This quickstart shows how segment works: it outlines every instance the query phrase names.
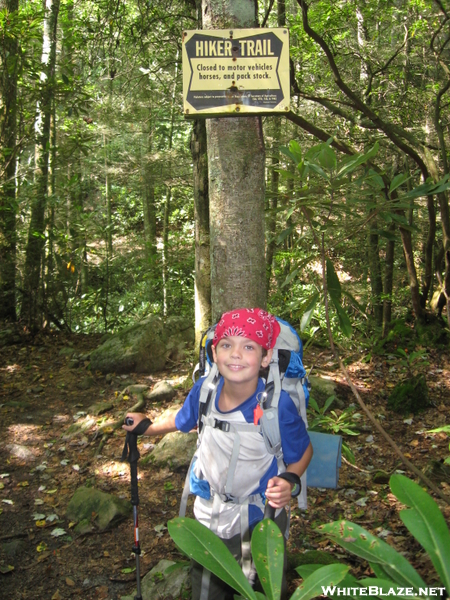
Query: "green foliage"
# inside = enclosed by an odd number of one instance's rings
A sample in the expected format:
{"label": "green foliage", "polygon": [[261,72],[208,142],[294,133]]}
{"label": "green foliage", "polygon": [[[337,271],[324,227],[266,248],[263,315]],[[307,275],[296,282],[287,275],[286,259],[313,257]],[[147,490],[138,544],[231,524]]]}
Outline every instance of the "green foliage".
{"label": "green foliage", "polygon": [[[441,427],[440,427],[427,431],[430,433],[441,433],[439,432],[447,433],[450,437],[450,425],[446,425]],[[450,466],[450,454],[444,461],[445,464],[449,464]],[[449,444],[449,452],[450,450],[450,442]]]}
{"label": "green foliage", "polygon": [[[407,559],[388,544],[356,524],[344,520],[318,526],[321,532],[348,551],[368,562],[376,577],[358,579],[348,573],[349,567],[338,563],[324,566],[315,564],[300,565],[296,569],[304,580],[291,597],[291,600],[306,600],[322,595],[327,588],[332,595],[334,586],[347,587],[364,587],[373,586],[379,588],[381,598],[388,595],[391,587],[412,588],[414,595],[424,595],[423,590],[428,586]],[[443,516],[434,500],[416,483],[401,475],[393,475],[390,480],[391,491],[408,509],[400,511],[400,517],[407,528],[425,550],[437,572],[442,587],[450,591],[450,532]],[[251,589],[240,567],[222,541],[206,527],[191,519],[177,518],[168,522],[169,533],[179,548],[191,557],[230,585],[244,597],[253,600],[264,597]],[[280,585],[283,566],[284,544],[280,530],[272,521],[264,520],[255,528],[252,538],[252,555],[256,557],[255,564],[267,598],[277,600],[280,596]],[[399,597],[410,597],[410,592]]]}
{"label": "green foliage", "polygon": [[388,399],[388,408],[398,413],[406,415],[411,413],[416,414],[426,409],[430,404],[428,396],[428,387],[424,375],[423,374],[413,375],[398,383],[394,388]]}
{"label": "green foliage", "polygon": [[[390,482],[391,490],[398,500],[410,508],[400,511],[400,517],[409,531],[424,548],[431,560],[440,579],[441,585],[450,591],[450,533],[444,518],[434,500],[416,483],[401,475],[392,475]],[[348,551],[368,561],[377,579],[366,579],[366,584],[388,587],[397,586],[410,587],[418,596],[421,588],[427,588],[426,584],[406,558],[387,544],[354,523],[340,521],[318,527],[325,534]]]}
{"label": "green foliage", "polygon": [[[321,409],[311,395],[309,400],[308,413],[309,430],[342,435],[356,436],[360,434],[353,429],[356,422],[360,418],[360,414],[356,412],[355,408],[351,406],[339,412],[332,410],[327,412],[335,400],[335,396],[331,395],[327,399],[323,407]],[[342,451],[345,457],[353,464],[355,463],[355,458],[349,446],[344,441],[342,444]]]}
{"label": "green foliage", "polygon": [[[283,535],[275,523],[269,520],[263,520],[254,529],[251,542],[252,553],[259,578],[263,586],[265,596],[253,590],[245,577],[239,564],[222,541],[210,530],[195,520],[186,518],[176,518],[168,522],[169,533],[176,544],[183,552],[209,570],[233,588],[244,598],[252,600],[257,600],[265,597],[274,600],[278,600],[280,596],[284,559],[284,544]],[[305,580],[292,596],[290,600],[309,600],[321,594],[323,585],[327,582],[336,585],[343,579],[349,568],[345,565],[335,564],[322,567]]]}

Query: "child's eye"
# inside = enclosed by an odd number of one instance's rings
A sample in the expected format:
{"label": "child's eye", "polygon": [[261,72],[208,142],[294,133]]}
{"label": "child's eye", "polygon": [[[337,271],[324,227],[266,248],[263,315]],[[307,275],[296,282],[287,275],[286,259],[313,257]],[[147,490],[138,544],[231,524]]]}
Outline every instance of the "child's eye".
{"label": "child's eye", "polygon": [[245,346],[245,349],[248,350],[252,351],[256,348],[255,347],[251,345],[249,345]]}

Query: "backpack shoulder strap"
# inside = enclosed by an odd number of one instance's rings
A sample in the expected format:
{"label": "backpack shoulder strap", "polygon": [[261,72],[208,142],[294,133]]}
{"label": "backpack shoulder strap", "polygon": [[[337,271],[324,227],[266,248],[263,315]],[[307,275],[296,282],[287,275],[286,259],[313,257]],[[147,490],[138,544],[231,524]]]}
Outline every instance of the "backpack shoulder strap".
{"label": "backpack shoulder strap", "polygon": [[214,400],[220,375],[216,363],[213,363],[209,373],[202,385],[200,392],[199,400],[198,423],[198,430],[200,441],[201,439],[203,424],[203,417],[210,413],[211,401]]}

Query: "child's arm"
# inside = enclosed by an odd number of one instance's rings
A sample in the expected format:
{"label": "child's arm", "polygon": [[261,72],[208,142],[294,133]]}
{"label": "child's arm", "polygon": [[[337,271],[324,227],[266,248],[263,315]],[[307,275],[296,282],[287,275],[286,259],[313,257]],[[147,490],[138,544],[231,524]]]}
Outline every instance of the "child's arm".
{"label": "child's arm", "polygon": [[[161,420],[151,424],[147,429],[143,435],[149,436],[160,435],[164,435],[167,433],[178,431],[178,430],[175,424],[176,413],[174,412],[165,418]],[[142,421],[145,417],[145,415],[141,413],[127,413],[126,418],[130,418],[133,419],[133,425],[131,426],[124,425],[121,427],[127,431],[133,431],[137,424]]]}
{"label": "child's arm", "polygon": [[[277,476],[269,480],[265,494],[270,504],[273,508],[281,508],[290,503],[293,484]],[[300,477],[304,473],[312,458],[313,454],[313,449],[311,443],[310,443],[299,461],[288,465],[286,470],[297,475]]]}

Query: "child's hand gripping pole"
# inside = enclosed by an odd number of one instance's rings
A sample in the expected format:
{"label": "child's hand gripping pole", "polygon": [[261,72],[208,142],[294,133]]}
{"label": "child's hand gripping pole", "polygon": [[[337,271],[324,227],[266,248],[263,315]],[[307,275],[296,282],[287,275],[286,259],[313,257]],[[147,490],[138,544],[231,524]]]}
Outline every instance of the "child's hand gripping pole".
{"label": "child's hand gripping pole", "polygon": [[[134,527],[134,545],[131,551],[135,554],[136,560],[137,593],[134,600],[142,600],[140,581],[140,565],[139,558],[141,551],[140,547],[138,523],[138,513],[137,508],[139,504],[137,469],[137,463],[140,457],[140,454],[137,447],[137,436],[143,434],[152,423],[148,418],[144,418],[131,432],[127,432],[122,457],[122,462],[127,460],[130,464],[131,486],[131,502],[133,507]],[[125,425],[131,426],[135,423],[130,417],[125,419]]]}

